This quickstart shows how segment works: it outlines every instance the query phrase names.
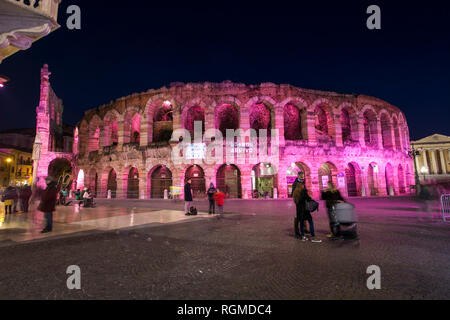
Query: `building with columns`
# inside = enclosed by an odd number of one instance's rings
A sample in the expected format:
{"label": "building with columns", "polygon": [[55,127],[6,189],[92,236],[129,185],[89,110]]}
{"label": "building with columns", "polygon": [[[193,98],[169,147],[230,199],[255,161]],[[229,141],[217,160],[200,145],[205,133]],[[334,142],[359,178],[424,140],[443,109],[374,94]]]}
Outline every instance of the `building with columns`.
{"label": "building with columns", "polygon": [[416,141],[412,141],[411,145],[413,150],[418,151],[415,160],[415,167],[420,180],[423,183],[434,181],[439,182],[450,182],[450,137],[439,134],[435,134]]}
{"label": "building with columns", "polygon": [[[346,94],[298,88],[287,84],[264,83],[259,85],[248,85],[227,81],[220,83],[174,83],[167,87],[131,95],[87,111],[75,128],[72,153],[58,153],[56,149],[50,150],[52,136],[48,130],[50,104],[53,100],[57,111],[60,105],[49,85],[47,71],[44,66],[40,104],[38,111],[38,131],[43,142],[38,177],[43,177],[53,170],[52,163],[66,159],[71,165],[74,178],[73,189],[88,186],[100,197],[149,199],[162,197],[171,186],[182,187],[187,179],[191,177],[194,196],[202,197],[210,182],[228,193],[231,198],[251,198],[257,196],[284,198],[290,197],[292,184],[299,171],[304,172],[308,189],[314,197],[318,197],[329,181],[333,181],[346,196],[379,196],[408,194],[414,181],[413,162],[408,153],[410,149],[409,130],[404,113],[396,107],[383,100],[363,95]],[[195,145],[208,148],[214,140],[208,138],[208,132],[219,131],[226,135],[226,129],[269,129],[268,148],[273,150],[277,147],[277,157],[271,161],[261,160],[261,152],[257,147],[262,144],[263,137],[243,143],[236,141],[233,147],[240,148],[246,154],[243,162],[231,157],[219,163],[209,164]],[[191,145],[185,135],[181,142],[177,133],[180,128],[192,133],[196,125],[206,135]],[[184,157],[192,156],[188,163],[176,164],[171,157],[173,149],[181,145],[186,146]],[[277,134],[270,135],[271,129],[277,130]],[[250,155],[255,149],[257,158]],[[228,146],[223,143],[224,153]]]}

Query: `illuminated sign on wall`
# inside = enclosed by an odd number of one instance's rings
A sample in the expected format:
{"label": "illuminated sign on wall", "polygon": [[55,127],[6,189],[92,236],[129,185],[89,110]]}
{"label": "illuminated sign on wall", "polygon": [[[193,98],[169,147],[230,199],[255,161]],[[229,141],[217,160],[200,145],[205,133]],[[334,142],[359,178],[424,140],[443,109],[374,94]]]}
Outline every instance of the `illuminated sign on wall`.
{"label": "illuminated sign on wall", "polygon": [[195,143],[191,144],[186,145],[186,159],[190,160],[201,159],[205,159],[206,149],[206,144],[204,143]]}

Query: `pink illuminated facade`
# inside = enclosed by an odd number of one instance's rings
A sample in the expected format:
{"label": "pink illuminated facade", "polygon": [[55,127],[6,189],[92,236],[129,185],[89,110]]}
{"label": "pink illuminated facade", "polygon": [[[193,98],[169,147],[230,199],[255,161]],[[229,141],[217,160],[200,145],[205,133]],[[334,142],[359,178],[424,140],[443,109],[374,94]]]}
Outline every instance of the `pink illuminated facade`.
{"label": "pink illuminated facade", "polygon": [[[229,193],[231,198],[251,198],[257,196],[277,198],[288,198],[291,192],[290,188],[299,170],[305,173],[307,187],[314,197],[318,197],[328,181],[333,181],[346,196],[379,196],[408,194],[414,182],[413,161],[407,154],[410,148],[409,132],[405,116],[402,111],[385,101],[370,96],[343,94],[298,88],[293,86],[264,83],[260,85],[245,85],[227,81],[222,83],[183,84],[179,82],[163,88],[129,96],[88,111],[75,128],[73,154],[61,154],[49,152],[39,174],[44,176],[44,168],[54,157],[70,158],[77,187],[81,184],[91,187],[99,197],[107,197],[109,192],[113,198],[162,198],[170,186],[183,186],[188,176],[193,179],[194,196],[202,197],[210,182]],[[279,158],[276,164],[267,162],[238,164],[232,162],[209,165],[201,160],[192,160],[192,164],[176,165],[171,161],[171,152],[175,142],[169,143],[173,130],[184,128],[192,132],[195,121],[202,121],[202,132],[215,128],[225,133],[227,129],[277,129],[279,134]]]}

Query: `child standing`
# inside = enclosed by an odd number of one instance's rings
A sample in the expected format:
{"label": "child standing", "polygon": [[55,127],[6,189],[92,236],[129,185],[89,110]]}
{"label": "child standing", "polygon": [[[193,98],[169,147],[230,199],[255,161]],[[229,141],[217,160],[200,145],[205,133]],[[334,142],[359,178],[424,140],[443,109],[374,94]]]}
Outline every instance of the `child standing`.
{"label": "child standing", "polygon": [[218,217],[221,218],[223,217],[223,208],[224,204],[225,194],[218,189],[217,188],[217,192],[214,195],[214,199],[216,202],[217,207],[218,205],[219,215]]}

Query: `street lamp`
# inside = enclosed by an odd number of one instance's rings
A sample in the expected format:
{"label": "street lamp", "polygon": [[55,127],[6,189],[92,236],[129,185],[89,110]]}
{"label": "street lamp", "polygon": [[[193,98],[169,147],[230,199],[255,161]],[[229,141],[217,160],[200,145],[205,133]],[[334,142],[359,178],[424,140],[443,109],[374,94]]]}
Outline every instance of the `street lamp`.
{"label": "street lamp", "polygon": [[0,88],[3,88],[5,85],[9,80],[9,78],[5,76],[0,75]]}
{"label": "street lamp", "polygon": [[425,176],[428,172],[428,169],[426,167],[422,166],[421,171],[421,172],[423,175],[423,179],[425,182]]}

